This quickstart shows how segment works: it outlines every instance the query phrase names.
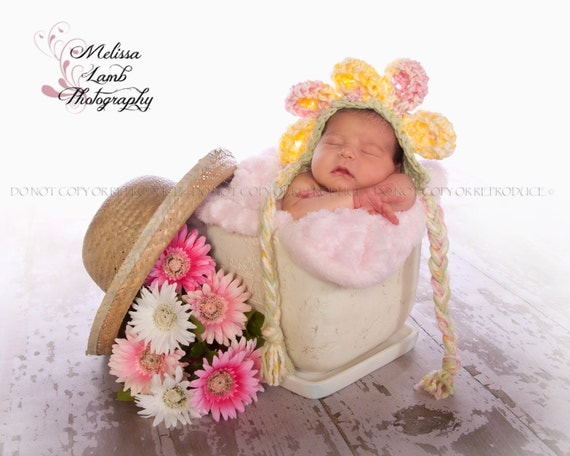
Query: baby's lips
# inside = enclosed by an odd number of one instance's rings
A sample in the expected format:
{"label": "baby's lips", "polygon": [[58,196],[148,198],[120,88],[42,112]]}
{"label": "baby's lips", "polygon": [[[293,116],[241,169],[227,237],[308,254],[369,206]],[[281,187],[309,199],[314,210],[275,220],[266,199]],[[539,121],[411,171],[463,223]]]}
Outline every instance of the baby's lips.
{"label": "baby's lips", "polygon": [[337,167],[331,172],[336,175],[352,176],[352,174],[346,168],[342,167]]}

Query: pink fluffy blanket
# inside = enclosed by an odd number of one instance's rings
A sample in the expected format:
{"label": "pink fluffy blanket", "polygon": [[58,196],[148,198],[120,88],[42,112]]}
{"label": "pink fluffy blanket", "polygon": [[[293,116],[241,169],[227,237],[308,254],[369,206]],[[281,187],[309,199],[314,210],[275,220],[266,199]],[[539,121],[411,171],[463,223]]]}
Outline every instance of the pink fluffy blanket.
{"label": "pink fluffy blanket", "polygon": [[[343,209],[315,212],[295,221],[286,211],[277,210],[274,226],[282,244],[296,264],[317,278],[351,288],[366,287],[381,283],[399,269],[414,247],[420,243],[426,226],[423,204],[418,200],[410,210],[398,213],[400,225],[394,225],[379,215],[370,215],[365,210]],[[259,210],[281,166],[275,151],[269,150],[262,154],[245,159],[238,166],[230,183],[209,195],[196,212],[196,216],[205,223],[219,226],[228,231],[250,236],[257,236],[259,221]]]}

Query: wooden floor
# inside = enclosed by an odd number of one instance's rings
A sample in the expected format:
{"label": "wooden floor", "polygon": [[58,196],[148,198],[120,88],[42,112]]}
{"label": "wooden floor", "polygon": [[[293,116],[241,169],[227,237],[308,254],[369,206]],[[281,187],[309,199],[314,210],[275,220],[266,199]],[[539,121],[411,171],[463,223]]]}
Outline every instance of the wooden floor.
{"label": "wooden floor", "polygon": [[86,275],[81,262],[81,242],[86,226],[101,201],[74,200],[63,203],[44,198],[9,198],[5,203],[5,214],[0,242],[2,249],[2,317],[0,321],[0,371],[2,380],[0,410],[0,453],[7,456],[66,455],[317,455],[514,455],[570,455],[570,334],[569,294],[564,284],[568,282],[568,242],[562,235],[569,228],[560,204],[567,210],[567,203],[557,191],[534,197],[485,196],[457,189],[443,200],[450,237],[449,268],[453,289],[452,311],[459,339],[459,355],[462,361],[454,397],[439,401],[413,390],[413,385],[441,362],[440,334],[433,315],[425,246],[416,304],[410,321],[419,331],[419,340],[412,351],[335,394],[320,400],[308,400],[279,387],[270,387],[236,420],[217,423],[206,417],[183,429],[168,430],[138,416],[135,405],[114,400],[118,386],[108,373],[107,358],[84,355],[91,320],[103,295]]}

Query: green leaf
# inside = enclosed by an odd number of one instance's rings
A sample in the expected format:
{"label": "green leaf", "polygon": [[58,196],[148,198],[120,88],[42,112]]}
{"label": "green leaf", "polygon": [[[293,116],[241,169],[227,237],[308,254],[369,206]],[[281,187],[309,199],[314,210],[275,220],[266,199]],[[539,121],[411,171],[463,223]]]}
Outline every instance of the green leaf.
{"label": "green leaf", "polygon": [[192,332],[199,338],[201,339],[201,336],[205,330],[204,326],[194,315],[190,315],[190,321],[197,327]]}
{"label": "green leaf", "polygon": [[130,389],[125,390],[123,384],[120,389],[117,393],[117,400],[127,402],[134,401],[134,397],[131,394]]}
{"label": "green leaf", "polygon": [[205,351],[207,350],[207,345],[203,342],[196,342],[191,345],[191,346],[187,353],[190,357],[194,358],[202,356]]}
{"label": "green leaf", "polygon": [[252,310],[249,314],[246,328],[251,338],[260,338],[262,335],[261,330],[263,326],[264,320],[264,315],[256,310]]}

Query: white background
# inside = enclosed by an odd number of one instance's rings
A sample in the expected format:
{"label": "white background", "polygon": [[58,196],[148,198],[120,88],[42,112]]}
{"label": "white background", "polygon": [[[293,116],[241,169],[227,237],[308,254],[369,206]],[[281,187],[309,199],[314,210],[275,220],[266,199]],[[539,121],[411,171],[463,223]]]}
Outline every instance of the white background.
{"label": "white background", "polygon": [[[568,173],[568,46],[570,35],[563,1],[520,2],[392,1],[289,1],[285,2],[223,1],[193,3],[187,2],[75,1],[17,2],[1,15],[0,42],[2,47],[0,79],[2,112],[0,199],[12,230],[20,223],[55,223],[81,215],[80,229],[103,200],[104,192],[142,174],[154,174],[178,180],[207,152],[216,146],[230,149],[239,160],[275,145],[292,118],[282,107],[290,85],[309,79],[328,80],[333,64],[349,56],[366,60],[380,71],[394,58],[407,57],[421,61],[430,77],[430,92],[421,108],[443,113],[453,122],[458,136],[456,153],[442,163],[454,180],[454,186],[542,189],[546,197],[461,198],[458,188],[452,202],[470,213],[486,206],[494,210],[476,212],[481,225],[488,227],[487,242],[496,229],[508,234],[524,232],[524,242],[532,244],[540,238],[542,248],[566,251],[568,243],[551,235],[567,228],[568,189],[565,180]],[[118,112],[111,106],[101,113],[89,108],[80,114],[70,114],[60,102],[41,94],[42,84],[56,85],[60,74],[57,61],[41,53],[34,44],[34,34],[64,20],[71,26],[67,36],[110,47],[119,41],[124,49],[140,51],[142,58],[134,62],[129,82],[141,88],[148,87],[154,99],[149,112]],[[55,213],[51,220],[19,221],[21,208],[47,208]],[[29,195],[47,188],[55,194],[42,197]]]}
{"label": "white background", "polygon": [[[527,182],[548,186],[551,179],[566,175],[560,161],[568,154],[566,126],[569,95],[567,69],[569,34],[562,1],[523,2],[381,1],[292,1],[282,2],[227,1],[203,2],[198,6],[186,6],[190,2],[91,2],[55,1],[19,2],[1,18],[3,131],[1,147],[6,158],[0,190],[4,196],[12,185],[75,185],[115,183],[146,172],[178,178],[212,147],[223,146],[240,158],[274,145],[292,118],[283,110],[283,101],[291,84],[307,79],[328,80],[333,64],[349,56],[364,59],[381,71],[388,62],[401,56],[420,60],[430,77],[430,92],[422,108],[443,112],[454,124],[458,135],[457,153],[447,162],[464,164],[467,169],[500,179],[496,184]],[[60,74],[57,61],[42,54],[34,45],[33,36],[39,30],[47,31],[60,20],[70,24],[69,37],[83,38],[87,43],[112,45],[119,41],[123,48],[140,51],[142,58],[134,62],[129,81],[141,88],[148,87],[155,100],[147,113],[117,112],[111,107],[101,113],[90,108],[78,115],[69,114],[61,103],[40,93],[42,84],[55,85]]]}

